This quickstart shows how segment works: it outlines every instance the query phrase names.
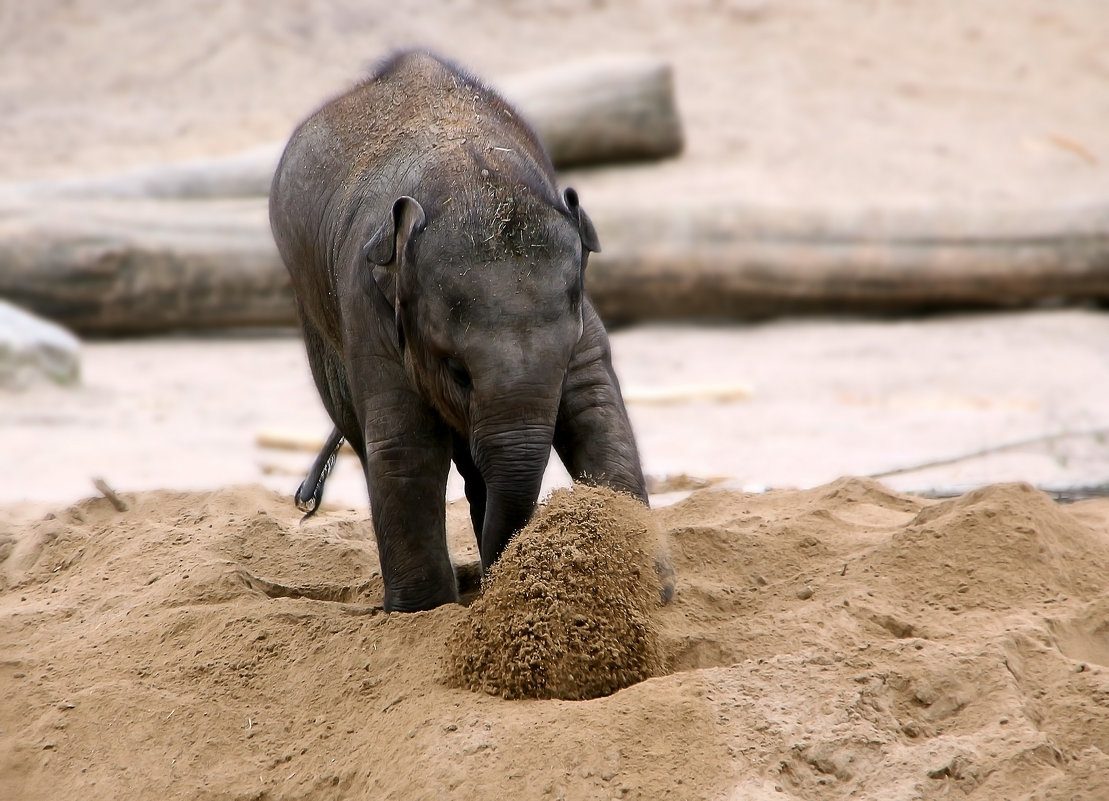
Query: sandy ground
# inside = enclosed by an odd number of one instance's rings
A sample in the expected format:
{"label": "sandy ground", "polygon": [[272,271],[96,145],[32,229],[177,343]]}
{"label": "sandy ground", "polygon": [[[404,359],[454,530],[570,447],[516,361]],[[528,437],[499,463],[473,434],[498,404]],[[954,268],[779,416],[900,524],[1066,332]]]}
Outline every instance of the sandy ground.
{"label": "sandy ground", "polygon": [[[652,516],[669,538],[679,578],[677,596],[654,620],[672,672],[591,701],[511,701],[446,686],[443,665],[448,640],[471,612],[457,605],[412,615],[384,615],[374,606],[382,591],[371,534],[361,513],[327,512],[302,526],[285,498],[258,487],[232,487],[208,493],[150,492],[125,496],[132,509],[120,514],[104,499],[87,501],[0,536],[0,796],[15,799],[440,798],[999,799],[1104,799],[1109,791],[1109,592],[1109,503],[1100,499],[1062,508],[1026,485],[995,485],[951,501],[931,503],[852,478],[809,491],[751,495],[707,489]],[[450,525],[457,560],[473,559],[464,508],[454,506]]]}
{"label": "sandy ground", "polygon": [[[1109,484],[1109,315],[1093,311],[1057,310],[893,321],[795,320],[744,326],[643,326],[612,333],[612,346],[647,473],[658,481],[655,491],[689,488],[666,480],[683,474],[740,488],[811,487],[846,475],[869,476],[955,458],[954,462],[885,477],[888,485],[905,490],[959,490],[999,481],[1027,481],[1044,488]],[[311,381],[300,340],[290,334],[226,339],[167,338],[85,344],[83,384],[70,389],[44,386],[0,396],[0,432],[14,468],[0,485],[0,501],[71,502],[93,492],[91,480],[98,475],[123,492],[161,488],[196,490],[253,482],[291,496],[314,454],[259,445],[266,435],[320,442],[331,428]],[[366,488],[356,458],[344,456],[329,481],[325,504],[365,510]],[[548,488],[569,481],[555,459],[548,473]],[[461,497],[461,482],[455,475],[449,487],[451,498]],[[1007,445],[1017,446],[980,456],[974,454]]]}
{"label": "sandy ground", "polygon": [[[259,446],[262,432],[319,437],[328,431],[296,339],[289,334],[86,343],[83,382],[75,388],[38,386],[0,397],[0,798],[276,798],[1105,799],[1109,793],[1109,505],[1102,499],[1061,507],[1020,481],[1047,487],[1109,483],[1109,314],[1065,309],[907,320],[789,320],[731,327],[647,326],[615,332],[612,342],[648,473],[656,479],[651,520],[669,539],[678,577],[676,600],[651,617],[666,655],[666,673],[594,701],[511,701],[445,686],[446,643],[472,613],[462,606],[409,616],[380,614],[381,585],[361,477],[348,457],[332,477],[324,513],[302,526],[289,498],[312,454]],[[226,154],[285,137],[296,121],[393,46],[430,43],[492,78],[588,55],[648,51],[673,60],[688,151],[665,165],[569,175],[582,194],[676,192],[747,198],[792,208],[1033,208],[1103,201],[1109,158],[1109,18],[1101,1],[992,0],[971,4],[734,0],[730,2],[489,4],[76,2],[49,1],[0,7],[0,176],[12,181],[93,173],[157,161]],[[449,507],[452,552],[460,564],[475,558],[464,501]],[[91,477],[103,476],[131,505],[126,513],[93,496]],[[906,491],[982,487],[950,501],[927,500]],[[681,475],[722,480],[691,494]],[[704,397],[706,385],[733,391],[728,401]],[[660,405],[659,391],[684,398]]]}

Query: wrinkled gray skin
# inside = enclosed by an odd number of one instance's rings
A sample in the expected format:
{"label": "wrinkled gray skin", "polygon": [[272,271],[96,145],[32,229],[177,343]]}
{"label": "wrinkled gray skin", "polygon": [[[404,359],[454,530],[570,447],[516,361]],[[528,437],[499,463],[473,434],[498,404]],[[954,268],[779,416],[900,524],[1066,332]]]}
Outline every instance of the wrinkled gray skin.
{"label": "wrinkled gray skin", "polygon": [[386,63],[371,79],[323,107],[295,131],[276,171],[270,198],[271,227],[292,281],[313,377],[336,429],[297,497],[318,504],[329,456],[345,437],[364,463],[389,610],[420,610],[459,600],[445,537],[445,485],[452,458],[463,478],[483,566],[488,568],[535,508],[552,443],[571,475],[647,498],[637,450],[610,359],[607,336],[582,287],[588,253],[599,249],[596,232],[571,189],[559,194],[551,163],[534,134],[496,93],[431,55],[405,52]]}

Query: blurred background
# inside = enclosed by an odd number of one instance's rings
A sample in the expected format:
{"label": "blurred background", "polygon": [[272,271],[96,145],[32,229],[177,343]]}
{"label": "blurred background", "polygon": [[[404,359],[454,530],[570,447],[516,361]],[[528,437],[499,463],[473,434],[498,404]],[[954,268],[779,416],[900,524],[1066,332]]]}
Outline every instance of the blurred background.
{"label": "blurred background", "polygon": [[[1109,485],[1109,8],[1100,0],[982,0],[978,2],[763,0],[648,2],[260,2],[0,0],[0,298],[77,334],[81,344],[6,309],[0,328],[0,502],[29,508],[93,495],[93,476],[120,490],[205,488],[257,481],[291,496],[329,427],[309,376],[264,214],[267,171],[295,124],[398,47],[434,48],[500,87],[572,154],[557,160],[596,224],[605,250],[591,262],[587,285],[612,330],[614,354],[657,503],[705,484],[760,489],[821,484],[842,475],[871,475],[904,490],[946,492],[998,481],[1022,480],[1053,489]],[[353,457],[341,459],[324,502],[365,506],[365,488]],[[626,150],[599,147],[602,132],[640,131]]]}

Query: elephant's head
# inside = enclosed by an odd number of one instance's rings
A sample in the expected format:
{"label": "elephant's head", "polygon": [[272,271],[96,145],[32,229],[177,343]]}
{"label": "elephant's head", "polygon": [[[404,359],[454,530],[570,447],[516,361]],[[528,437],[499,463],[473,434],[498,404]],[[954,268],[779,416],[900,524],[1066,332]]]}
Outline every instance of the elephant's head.
{"label": "elephant's head", "polygon": [[486,485],[486,508],[481,533],[481,557],[485,567],[495,560],[513,533],[525,524],[535,508],[552,443],[557,414],[569,361],[582,332],[583,276],[588,253],[599,250],[596,233],[572,189],[552,198],[523,186],[508,188],[485,185],[466,202],[461,197],[399,198],[365,248],[368,291],[381,291],[394,310],[396,340],[411,380],[469,445],[470,454]]}

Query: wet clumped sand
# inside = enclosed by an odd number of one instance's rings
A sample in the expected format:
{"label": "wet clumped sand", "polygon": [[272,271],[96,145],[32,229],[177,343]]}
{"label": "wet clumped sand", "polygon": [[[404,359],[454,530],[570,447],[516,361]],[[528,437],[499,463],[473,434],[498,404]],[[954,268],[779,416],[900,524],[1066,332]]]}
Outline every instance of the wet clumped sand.
{"label": "wet clumped sand", "polygon": [[660,603],[659,581],[652,555],[657,549],[648,510],[634,498],[602,488],[580,485],[555,491],[526,528],[515,536],[485,579],[481,597],[472,604],[468,620],[451,636],[447,666],[447,683],[512,699],[528,698],[581,700],[603,696],[664,672],[664,661],[653,615]]}

